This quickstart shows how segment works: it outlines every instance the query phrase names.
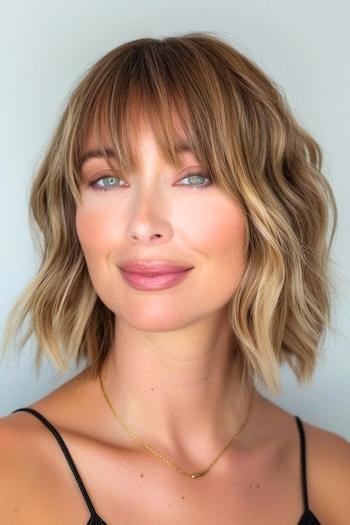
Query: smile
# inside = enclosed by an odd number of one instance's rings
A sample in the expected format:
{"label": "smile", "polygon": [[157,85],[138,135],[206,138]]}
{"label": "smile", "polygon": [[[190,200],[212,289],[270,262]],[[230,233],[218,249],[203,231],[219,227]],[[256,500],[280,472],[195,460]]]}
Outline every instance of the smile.
{"label": "smile", "polygon": [[143,274],[129,273],[121,269],[120,270],[123,277],[126,282],[135,289],[152,291],[153,290],[159,290],[169,288],[181,282],[186,278],[189,273],[193,268],[191,268],[183,271],[174,273],[150,274]]}

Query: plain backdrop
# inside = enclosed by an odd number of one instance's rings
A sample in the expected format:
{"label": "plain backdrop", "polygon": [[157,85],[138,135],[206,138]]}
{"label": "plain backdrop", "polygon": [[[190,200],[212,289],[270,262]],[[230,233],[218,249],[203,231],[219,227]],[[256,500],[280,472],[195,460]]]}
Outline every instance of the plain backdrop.
{"label": "plain backdrop", "polygon": [[[333,266],[337,276],[338,298],[333,307],[333,319],[336,329],[335,333],[327,332],[312,384],[300,387],[290,369],[282,368],[283,391],[280,396],[265,395],[284,408],[313,424],[332,431],[350,439],[350,352],[349,343],[350,281],[349,274],[350,222],[349,132],[350,114],[349,91],[350,80],[348,55],[350,47],[349,26],[350,5],[347,1],[297,0],[293,2],[277,0],[264,1],[238,0],[225,1],[181,0],[174,2],[122,0],[32,0],[28,2],[1,2],[0,39],[1,69],[0,95],[1,115],[0,144],[1,192],[1,250],[0,329],[2,334],[5,318],[16,297],[37,270],[38,261],[28,224],[28,202],[30,185],[36,167],[70,91],[87,68],[108,51],[126,41],[142,37],[161,37],[195,31],[210,31],[225,39],[259,64],[278,84],[285,94],[300,123],[311,132],[323,148],[325,173],[336,195],[339,213],[339,222],[332,253]],[[13,351],[9,360],[0,362],[0,416],[32,403],[77,373],[78,369],[73,367],[68,374],[58,374],[51,363],[45,359],[38,379],[33,369],[34,341],[30,340],[19,358]]]}

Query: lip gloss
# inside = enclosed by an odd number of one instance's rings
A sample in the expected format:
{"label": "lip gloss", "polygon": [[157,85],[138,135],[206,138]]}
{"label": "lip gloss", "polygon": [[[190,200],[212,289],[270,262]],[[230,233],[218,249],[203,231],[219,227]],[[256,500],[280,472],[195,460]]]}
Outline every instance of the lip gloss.
{"label": "lip gloss", "polygon": [[184,280],[189,273],[193,268],[192,268],[179,272],[174,273],[150,274],[143,274],[129,273],[121,269],[120,270],[123,277],[128,284],[134,288],[141,290],[159,290],[169,288],[179,283]]}

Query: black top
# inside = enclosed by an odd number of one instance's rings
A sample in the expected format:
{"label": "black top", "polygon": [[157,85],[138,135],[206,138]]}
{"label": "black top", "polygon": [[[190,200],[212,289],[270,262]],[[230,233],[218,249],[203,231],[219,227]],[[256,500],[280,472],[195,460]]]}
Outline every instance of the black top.
{"label": "black top", "polygon": [[[28,407],[15,409],[12,413],[20,411],[26,411],[33,414],[36,417],[49,429],[56,439],[64,454],[81,492],[91,515],[87,525],[107,525],[105,521],[98,515],[95,509],[84,485],[78,472],[78,470],[62,437],[56,428],[40,413],[36,410]],[[298,427],[300,440],[302,489],[304,508],[304,512],[296,525],[322,525],[309,508],[308,504],[306,467],[305,436],[302,422],[298,416],[295,416],[296,422]]]}

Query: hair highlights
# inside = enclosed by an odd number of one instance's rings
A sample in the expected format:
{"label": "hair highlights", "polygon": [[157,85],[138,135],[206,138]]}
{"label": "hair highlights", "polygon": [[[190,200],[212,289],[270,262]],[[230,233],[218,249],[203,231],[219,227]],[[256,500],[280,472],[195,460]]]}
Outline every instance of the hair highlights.
{"label": "hair highlights", "polygon": [[[299,382],[310,380],[316,364],[320,343],[330,320],[332,282],[329,255],[337,221],[337,208],[331,188],[321,171],[322,159],[321,149],[311,135],[296,122],[286,100],[271,79],[254,63],[230,45],[209,33],[198,32],[162,39],[142,38],[125,43],[109,52],[93,65],[73,91],[34,179],[30,199],[31,215],[41,234],[41,264],[38,272],[13,307],[5,331],[5,349],[29,316],[29,326],[20,343],[21,349],[32,334],[36,336],[37,344],[35,365],[39,368],[43,353],[50,357],[60,370],[68,370],[70,361],[85,358],[95,378],[113,341],[114,315],[100,300],[93,289],[75,229],[75,208],[79,198],[80,166],[88,133],[94,132],[102,152],[109,159],[103,138],[106,133],[116,161],[124,171],[133,170],[137,164],[137,134],[139,119],[144,117],[151,124],[160,148],[166,159],[175,163],[179,144],[185,139],[219,185],[241,204],[247,220],[247,269],[229,305],[229,320],[238,342],[238,364],[242,377],[256,378],[276,393],[280,389],[279,368],[285,361],[292,368]],[[329,231],[331,211],[334,220]]]}

